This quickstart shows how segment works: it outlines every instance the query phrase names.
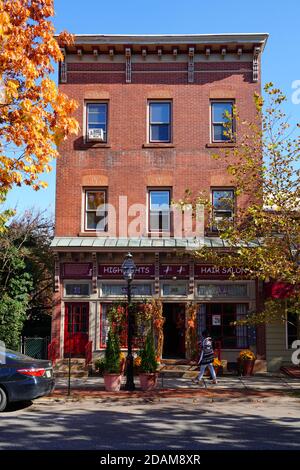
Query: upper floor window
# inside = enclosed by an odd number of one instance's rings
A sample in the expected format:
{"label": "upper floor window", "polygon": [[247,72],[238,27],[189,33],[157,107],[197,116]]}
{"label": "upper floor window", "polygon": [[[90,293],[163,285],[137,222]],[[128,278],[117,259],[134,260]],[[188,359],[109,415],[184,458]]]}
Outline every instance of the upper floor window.
{"label": "upper floor window", "polygon": [[149,141],[152,143],[158,142],[167,143],[171,142],[171,102],[151,101],[149,104]]}
{"label": "upper floor window", "polygon": [[235,199],[234,190],[225,188],[223,189],[212,189],[212,231],[218,231],[225,227],[227,222],[233,222],[234,213],[234,209]]}
{"label": "upper floor window", "polygon": [[170,232],[170,190],[149,190],[149,232]]}
{"label": "upper floor window", "polygon": [[85,190],[85,230],[102,231],[107,231],[106,216],[107,215],[105,206],[106,202],[106,190]]}
{"label": "upper floor window", "polygon": [[86,116],[87,126],[87,141],[94,141],[107,142],[107,125],[108,103],[97,103],[87,103],[86,106],[87,118]]}
{"label": "upper floor window", "polygon": [[233,107],[234,103],[231,101],[216,101],[211,103],[211,136],[212,142],[221,142],[232,141],[233,125]]}

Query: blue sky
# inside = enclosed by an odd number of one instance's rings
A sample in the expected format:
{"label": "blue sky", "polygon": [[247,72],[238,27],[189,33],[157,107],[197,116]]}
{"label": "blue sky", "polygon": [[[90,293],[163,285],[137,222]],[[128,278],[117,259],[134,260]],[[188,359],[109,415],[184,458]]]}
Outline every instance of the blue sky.
{"label": "blue sky", "polygon": [[[263,57],[263,83],[272,81],[285,92],[288,98],[287,113],[295,120],[300,121],[300,104],[292,104],[292,82],[300,79],[300,0],[286,0],[282,2],[271,0],[254,0],[248,2],[237,0],[215,0],[211,3],[204,0],[113,0],[109,2],[101,0],[55,0],[56,15],[54,21],[57,31],[67,30],[73,33],[124,34],[193,34],[239,32],[268,32],[270,36]],[[9,194],[6,205],[10,207],[16,207],[18,211],[33,207],[46,209],[54,213],[55,187],[55,171],[43,178],[50,184],[47,189],[36,192],[28,188],[17,188]]]}

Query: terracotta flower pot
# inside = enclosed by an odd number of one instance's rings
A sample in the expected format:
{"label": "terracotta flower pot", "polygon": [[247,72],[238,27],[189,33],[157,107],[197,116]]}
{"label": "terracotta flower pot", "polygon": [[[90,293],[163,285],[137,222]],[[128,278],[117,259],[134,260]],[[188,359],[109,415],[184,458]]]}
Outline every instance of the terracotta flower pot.
{"label": "terracotta flower pot", "polygon": [[246,361],[242,361],[243,367],[243,375],[246,376],[251,376],[253,375],[253,371],[255,360],[244,360]]}
{"label": "terracotta flower pot", "polygon": [[119,374],[115,374],[105,373],[104,376],[104,380],[105,390],[108,391],[120,391],[121,383],[121,375]]}
{"label": "terracotta flower pot", "polygon": [[156,388],[157,384],[157,377],[158,377],[157,373],[140,373],[139,375],[140,385],[142,390],[145,391],[152,390]]}

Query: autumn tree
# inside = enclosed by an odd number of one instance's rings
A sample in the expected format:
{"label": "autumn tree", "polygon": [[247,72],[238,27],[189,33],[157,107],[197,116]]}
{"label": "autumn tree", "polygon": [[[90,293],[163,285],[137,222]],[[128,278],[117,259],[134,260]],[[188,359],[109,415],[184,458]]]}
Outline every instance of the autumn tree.
{"label": "autumn tree", "polygon": [[[284,110],[286,96],[270,82],[264,88],[265,98],[255,94],[256,117],[251,122],[242,120],[239,115],[239,110],[235,109],[232,116],[228,115],[224,130],[228,139],[238,141],[236,146],[213,155],[218,165],[225,165],[230,176],[231,184],[235,189],[237,202],[234,212],[234,219],[214,220],[214,212],[209,199],[209,195],[204,193],[195,197],[187,190],[184,199],[178,202],[182,205],[203,203],[209,216],[209,223],[218,228],[219,236],[226,242],[227,250],[218,250],[206,248],[197,251],[195,255],[198,259],[220,266],[238,265],[246,267],[249,278],[256,278],[265,282],[280,281],[288,287],[288,306],[285,299],[272,299],[266,302],[264,312],[252,312],[251,321],[258,322],[284,317],[284,309],[289,308],[294,312],[300,314],[300,195],[300,171],[299,166],[300,149],[299,124],[292,126]],[[233,201],[223,200],[224,205],[230,205]],[[243,199],[248,203],[244,206],[238,203]]]}
{"label": "autumn tree", "polygon": [[[40,179],[40,175],[51,170],[51,161],[58,156],[57,145],[70,134],[77,133],[78,124],[72,114],[76,108],[76,102],[59,91],[54,81],[50,78],[50,74],[54,71],[53,64],[61,61],[63,57],[59,46],[72,41],[72,36],[64,32],[59,37],[58,42],[54,36],[54,27],[50,18],[54,16],[53,0],[0,0],[0,202],[4,202],[7,192],[15,185],[20,186],[24,184],[32,187],[36,190],[47,185]],[[6,212],[1,214],[2,225],[10,214]]]}

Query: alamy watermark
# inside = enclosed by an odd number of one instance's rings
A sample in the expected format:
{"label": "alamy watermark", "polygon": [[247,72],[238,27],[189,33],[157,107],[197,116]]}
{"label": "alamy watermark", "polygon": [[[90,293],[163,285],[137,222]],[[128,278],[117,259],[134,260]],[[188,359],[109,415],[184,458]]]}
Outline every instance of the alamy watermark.
{"label": "alamy watermark", "polygon": [[292,97],[291,99],[293,104],[297,105],[300,104],[300,80],[294,80],[292,83],[292,89],[296,90],[292,93]]}
{"label": "alamy watermark", "polygon": [[300,339],[296,340],[292,343],[292,349],[296,349],[295,350],[292,354],[291,360],[294,365],[300,365]]}

